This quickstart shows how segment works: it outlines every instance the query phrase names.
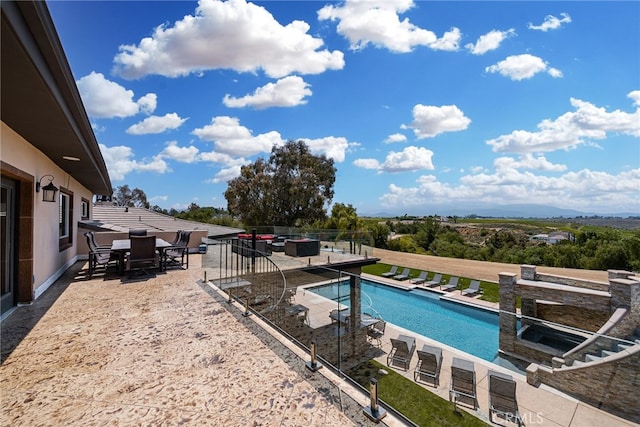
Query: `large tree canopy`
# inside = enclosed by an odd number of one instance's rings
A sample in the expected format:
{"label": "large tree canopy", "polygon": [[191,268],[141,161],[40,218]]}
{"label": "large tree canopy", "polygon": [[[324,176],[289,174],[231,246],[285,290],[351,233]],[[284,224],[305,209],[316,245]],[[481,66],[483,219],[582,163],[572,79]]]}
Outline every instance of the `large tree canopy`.
{"label": "large tree canopy", "polygon": [[127,184],[120,186],[113,190],[113,200],[118,206],[141,207],[145,208],[149,208],[149,202],[147,201],[147,197],[143,190],[135,187],[132,191]]}
{"label": "large tree canopy", "polygon": [[230,181],[225,192],[229,212],[235,216],[239,216],[245,225],[272,225],[295,226],[304,225],[327,218],[325,207],[332,201],[336,169],[332,160],[323,155],[319,156],[313,155],[303,141],[288,141],[285,145],[273,148],[269,160],[259,159],[254,163],[242,167],[240,176]]}

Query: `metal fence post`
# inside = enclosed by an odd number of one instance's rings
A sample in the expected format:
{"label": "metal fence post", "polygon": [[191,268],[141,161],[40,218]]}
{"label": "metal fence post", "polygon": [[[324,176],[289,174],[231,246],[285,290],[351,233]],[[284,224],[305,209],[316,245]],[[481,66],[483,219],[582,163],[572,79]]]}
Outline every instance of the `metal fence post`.
{"label": "metal fence post", "polygon": [[364,414],[373,421],[377,423],[388,414],[384,409],[379,407],[378,402],[377,379],[372,377],[370,385],[370,406],[363,409]]}
{"label": "metal fence post", "polygon": [[307,368],[313,372],[315,372],[321,368],[322,368],[322,365],[318,363],[317,362],[316,345],[315,341],[311,341],[310,350],[311,360],[306,365]]}

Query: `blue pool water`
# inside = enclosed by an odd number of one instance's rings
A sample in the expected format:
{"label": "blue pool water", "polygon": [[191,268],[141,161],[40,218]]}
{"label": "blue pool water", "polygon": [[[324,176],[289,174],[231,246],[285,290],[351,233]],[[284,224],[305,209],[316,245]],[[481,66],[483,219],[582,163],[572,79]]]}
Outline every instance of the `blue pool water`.
{"label": "blue pool water", "polygon": [[[439,294],[424,290],[407,291],[362,280],[361,285],[362,294],[361,311],[380,316],[388,322],[412,331],[491,362],[495,361],[498,355],[498,314],[493,312],[439,299]],[[310,291],[349,306],[349,283],[324,285],[310,289]]]}

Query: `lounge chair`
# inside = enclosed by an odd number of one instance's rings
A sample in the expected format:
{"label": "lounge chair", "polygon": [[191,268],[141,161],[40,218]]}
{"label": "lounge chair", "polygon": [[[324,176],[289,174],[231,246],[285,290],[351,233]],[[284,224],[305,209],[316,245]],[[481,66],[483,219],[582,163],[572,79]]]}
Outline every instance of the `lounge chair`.
{"label": "lounge chair", "polygon": [[474,296],[478,294],[482,293],[482,289],[480,287],[480,281],[476,280],[472,280],[468,288],[461,291],[461,295],[466,296]]}
{"label": "lounge chair", "polygon": [[397,274],[398,266],[392,266],[392,268],[387,272],[381,274],[382,277],[391,277]]}
{"label": "lounge chair", "polygon": [[387,357],[387,365],[398,364],[402,366],[406,370],[408,370],[411,359],[415,350],[415,338],[404,335],[399,335],[397,339],[391,338],[392,348]]}
{"label": "lounge chair", "polygon": [[431,287],[439,285],[442,279],[442,274],[435,274],[432,280],[424,282],[424,286]]}
{"label": "lounge chair", "polygon": [[425,377],[432,379],[436,388],[439,384],[439,377],[442,360],[442,350],[441,348],[424,344],[422,350],[417,351],[418,358],[419,360],[414,372],[414,379],[417,383],[418,379],[422,380]]}
{"label": "lounge chair", "polygon": [[451,380],[449,394],[449,400],[453,402],[455,407],[459,401],[472,404],[474,410],[478,408],[476,388],[476,376],[473,362],[465,359],[453,357],[451,369]]}
{"label": "lounge chair", "polygon": [[441,290],[445,291],[449,291],[457,288],[458,284],[459,278],[455,276],[451,276],[447,285],[441,286]]}
{"label": "lounge chair", "polygon": [[426,271],[422,271],[419,276],[418,278],[411,280],[411,282],[409,283],[416,284],[420,284],[425,282],[427,278],[428,272]]}
{"label": "lounge chair", "polygon": [[397,275],[393,276],[393,279],[398,280],[405,280],[409,278],[411,270],[408,268],[404,268],[402,273]]}
{"label": "lounge chair", "polygon": [[516,384],[512,377],[509,375],[490,370],[488,371],[489,384],[489,416],[490,422],[493,422],[492,417],[494,413],[508,421],[512,422],[516,422],[518,426],[523,425],[518,409],[516,397]]}

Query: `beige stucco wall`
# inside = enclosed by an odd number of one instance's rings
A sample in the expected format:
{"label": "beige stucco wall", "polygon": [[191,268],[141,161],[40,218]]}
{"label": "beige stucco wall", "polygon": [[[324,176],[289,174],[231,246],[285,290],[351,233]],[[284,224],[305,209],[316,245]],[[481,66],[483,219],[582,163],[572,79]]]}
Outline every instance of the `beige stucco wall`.
{"label": "beige stucco wall", "polygon": [[[91,201],[93,194],[79,183],[55,163],[9,127],[2,121],[1,133],[0,156],[2,161],[24,172],[34,176],[36,182],[44,175],[49,174],[54,176],[54,185],[59,188],[63,187],[73,193],[73,212],[72,227],[73,245],[63,251],[59,250],[58,233],[59,203],[42,202],[42,193],[35,193],[35,187],[32,192],[34,209],[33,252],[33,293],[36,298],[61,275],[64,270],[76,260],[77,252],[77,224],[81,217],[81,197]],[[62,151],[57,162],[67,162],[62,157]],[[48,182],[48,178],[41,183],[45,186]]]}

